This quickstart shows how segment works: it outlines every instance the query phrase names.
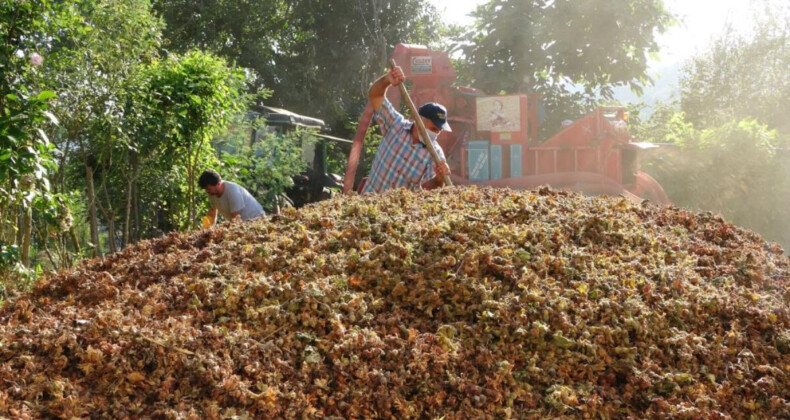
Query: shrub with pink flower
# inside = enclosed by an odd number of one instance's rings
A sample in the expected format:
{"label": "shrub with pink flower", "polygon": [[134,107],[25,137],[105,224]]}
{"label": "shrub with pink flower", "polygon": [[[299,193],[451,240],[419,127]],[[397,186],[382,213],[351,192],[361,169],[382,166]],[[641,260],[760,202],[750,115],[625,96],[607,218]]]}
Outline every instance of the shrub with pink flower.
{"label": "shrub with pink flower", "polygon": [[43,61],[44,60],[42,56],[36,52],[30,54],[29,58],[32,65],[37,66],[38,66],[42,65]]}

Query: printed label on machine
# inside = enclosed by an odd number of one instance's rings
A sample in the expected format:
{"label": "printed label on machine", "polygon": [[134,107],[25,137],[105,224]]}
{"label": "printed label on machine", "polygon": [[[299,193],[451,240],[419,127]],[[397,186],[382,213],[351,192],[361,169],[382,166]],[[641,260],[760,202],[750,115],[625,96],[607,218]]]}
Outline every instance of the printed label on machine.
{"label": "printed label on machine", "polygon": [[432,73],[432,56],[412,56],[411,59],[411,74],[428,74]]}
{"label": "printed label on machine", "polygon": [[477,120],[477,127],[478,131],[506,132],[517,132],[521,131],[521,104],[518,96],[496,96],[494,97],[480,97],[476,98]]}

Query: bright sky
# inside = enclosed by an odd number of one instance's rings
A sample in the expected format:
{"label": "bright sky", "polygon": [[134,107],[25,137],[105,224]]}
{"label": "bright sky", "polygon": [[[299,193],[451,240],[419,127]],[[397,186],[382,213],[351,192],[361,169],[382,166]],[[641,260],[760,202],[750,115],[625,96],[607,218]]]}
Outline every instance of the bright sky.
{"label": "bright sky", "polygon": [[452,23],[463,24],[468,24],[472,23],[472,19],[467,15],[474,10],[477,5],[485,3],[485,0],[429,0],[443,15],[445,21]]}
{"label": "bright sky", "polygon": [[665,4],[670,11],[680,17],[681,22],[660,37],[662,61],[672,61],[690,57],[696,52],[705,48],[713,38],[721,34],[726,24],[731,23],[737,28],[743,28],[751,22],[752,16],[749,5],[750,0],[665,0]]}
{"label": "bright sky", "polygon": [[[652,77],[661,79],[663,75],[663,81],[659,81],[657,89],[667,90],[676,83],[678,66],[696,53],[704,50],[713,38],[721,33],[727,22],[732,23],[738,28],[747,27],[753,17],[749,7],[753,0],[663,0],[667,9],[679,17],[681,22],[659,37],[659,44],[661,48],[659,62],[651,63],[650,70]],[[429,0],[438,10],[443,12],[447,21],[462,24],[468,24],[473,21],[468,15],[477,5],[485,3],[487,0]],[[669,92],[646,91],[646,98],[668,96]]]}
{"label": "bright sky", "polygon": [[[682,22],[674,27],[667,33],[663,34],[660,39],[662,46],[662,61],[686,58],[692,55],[696,49],[705,46],[712,36],[720,33],[726,22],[740,23],[748,22],[751,17],[750,6],[751,0],[664,0],[665,6],[673,13],[679,16]],[[474,10],[477,5],[483,4],[487,0],[429,0],[443,15],[446,21],[462,24],[470,24],[473,19],[467,15]]]}

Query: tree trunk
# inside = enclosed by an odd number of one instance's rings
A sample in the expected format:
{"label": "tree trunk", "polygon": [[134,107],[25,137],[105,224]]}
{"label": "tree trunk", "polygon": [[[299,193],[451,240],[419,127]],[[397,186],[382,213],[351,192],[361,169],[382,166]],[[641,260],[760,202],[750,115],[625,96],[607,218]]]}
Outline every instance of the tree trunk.
{"label": "tree trunk", "polygon": [[65,193],[66,189],[65,182],[65,170],[67,163],[67,159],[69,152],[71,140],[67,137],[66,142],[62,149],[60,156],[58,167],[53,182],[57,193]]}
{"label": "tree trunk", "polygon": [[251,130],[249,145],[251,152],[254,145],[257,137],[256,134],[257,130],[256,127],[252,127]]}
{"label": "tree trunk", "polygon": [[187,167],[188,189],[188,195],[187,199],[188,203],[188,221],[187,230],[191,230],[194,228],[195,214],[195,206],[194,199],[195,201],[194,184],[194,175],[197,157],[193,155],[193,151],[190,146],[187,151]]}
{"label": "tree trunk", "polygon": [[122,248],[126,247],[130,240],[130,234],[132,198],[133,192],[133,179],[131,178],[127,180],[126,203],[126,207],[125,211],[124,224],[122,236]]}
{"label": "tree trunk", "polygon": [[68,235],[69,231],[65,231],[59,233],[56,238],[53,242],[55,246],[55,250],[59,264],[59,269],[71,267],[71,260],[72,256],[69,250],[68,241],[69,239]]}
{"label": "tree trunk", "polygon": [[5,215],[6,215],[5,206],[1,201],[0,204],[0,242],[6,243],[5,238],[6,232],[5,232],[7,224],[6,222]]}
{"label": "tree trunk", "polygon": [[[46,236],[46,232],[42,235],[41,229],[36,225],[35,229],[41,241],[43,251],[44,251],[48,258],[52,266],[52,271],[58,271],[61,267],[60,261],[62,261],[61,257],[62,253],[58,253],[58,258],[56,259],[50,250],[48,246],[48,237]],[[55,242],[56,250],[57,251],[58,244],[59,243]]]}
{"label": "tree trunk", "polygon": [[23,226],[24,222],[24,214],[23,209],[25,208],[21,205],[16,205],[17,208],[15,214],[16,228],[14,244],[20,246],[23,240],[24,232]]}
{"label": "tree trunk", "polygon": [[141,222],[139,204],[139,191],[138,182],[136,178],[133,184],[133,204],[132,208],[133,214],[133,219],[134,223],[132,233],[132,243],[136,243],[140,240],[141,234]]}
{"label": "tree trunk", "polygon": [[71,261],[70,263],[71,255],[70,257],[67,241],[67,232],[60,232],[57,237],[56,244],[56,250],[59,262],[60,262],[60,268],[69,267],[71,266]]}
{"label": "tree trunk", "polygon": [[78,238],[77,239],[76,233],[73,227],[69,229],[69,235],[72,241],[75,251],[76,255],[80,255],[81,251]]}
{"label": "tree trunk", "polygon": [[115,211],[112,204],[112,200],[107,190],[106,183],[106,178],[104,175],[106,172],[106,167],[101,173],[101,189],[104,193],[107,206],[102,205],[102,202],[97,200],[98,207],[105,219],[108,232],[108,247],[109,253],[114,253],[117,251],[116,242],[115,215]]}
{"label": "tree trunk", "polygon": [[96,257],[101,255],[101,250],[99,242],[98,225],[98,221],[96,207],[96,198],[93,180],[93,169],[90,165],[86,163],[86,175],[87,195],[90,221],[91,241],[93,245],[93,256]]}
{"label": "tree trunk", "polygon": [[133,187],[136,176],[134,161],[136,160],[136,153],[132,150],[129,157],[129,165],[128,178],[126,178],[126,203],[124,215],[124,223],[122,235],[122,248],[125,248],[131,241],[132,212],[133,194]]}
{"label": "tree trunk", "polygon": [[30,250],[32,234],[32,209],[30,206],[26,206],[23,210],[21,217],[20,233],[22,233],[21,237],[20,262],[26,267],[30,267]]}
{"label": "tree trunk", "polygon": [[6,244],[16,244],[16,234],[13,227],[17,226],[17,217],[15,208],[18,207],[9,203],[7,207],[6,206],[4,210],[5,214],[4,219],[0,219],[0,220],[4,221],[8,221],[8,224],[3,223],[3,226],[0,226],[0,239]]}
{"label": "tree trunk", "polygon": [[139,166],[138,155],[136,152],[132,152],[131,159],[131,172],[132,176],[130,186],[130,193],[129,214],[127,212],[129,228],[129,243],[134,244],[139,240],[139,227],[140,223],[139,218],[138,179],[139,181]]}
{"label": "tree trunk", "polygon": [[194,199],[195,199],[194,186],[192,185],[194,176],[192,167],[188,171],[188,183],[189,181],[188,190],[188,211],[189,217],[187,229],[191,231],[194,227],[194,222],[196,215]]}
{"label": "tree trunk", "polygon": [[108,239],[109,253],[113,253],[117,252],[116,241],[116,233],[114,216],[114,212],[110,211],[106,216],[107,220],[108,235]]}

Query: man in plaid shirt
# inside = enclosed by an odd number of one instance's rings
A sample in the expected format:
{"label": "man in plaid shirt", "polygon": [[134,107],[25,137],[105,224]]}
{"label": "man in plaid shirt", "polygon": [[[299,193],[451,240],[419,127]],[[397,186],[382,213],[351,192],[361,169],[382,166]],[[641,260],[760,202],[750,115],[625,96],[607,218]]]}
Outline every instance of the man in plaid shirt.
{"label": "man in plaid shirt", "polygon": [[369,91],[369,98],[374,111],[374,117],[381,129],[383,138],[372,163],[370,173],[362,189],[362,193],[381,193],[390,189],[405,187],[412,189],[433,189],[443,185],[443,175],[450,173],[442,149],[436,140],[442,130],[451,131],[447,118],[446,108],[436,103],[427,103],[421,106],[418,112],[424,123],[432,143],[441,161],[440,165],[435,165],[430,153],[420,139],[419,130],[416,123],[405,119],[386,98],[386,91],[390,85],[397,86],[406,79],[401,68],[396,66],[373,83]]}

